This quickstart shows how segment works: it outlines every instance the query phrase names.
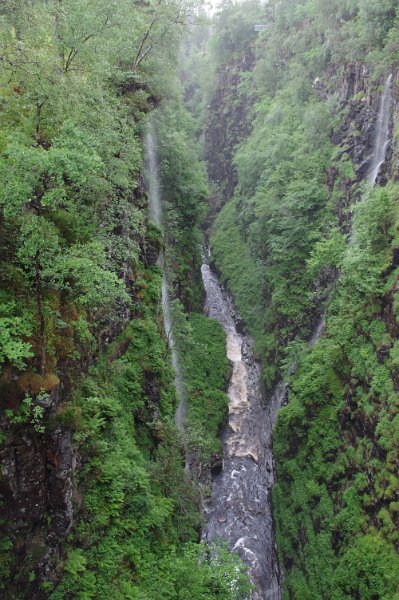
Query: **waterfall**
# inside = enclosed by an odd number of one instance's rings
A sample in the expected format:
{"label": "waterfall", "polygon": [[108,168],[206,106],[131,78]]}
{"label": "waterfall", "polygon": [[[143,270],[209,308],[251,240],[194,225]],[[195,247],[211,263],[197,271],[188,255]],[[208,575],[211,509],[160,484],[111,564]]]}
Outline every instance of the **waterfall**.
{"label": "waterfall", "polygon": [[[367,183],[374,187],[381,167],[385,160],[387,150],[390,140],[390,127],[392,96],[391,91],[392,73],[385,80],[384,88],[380,98],[374,135],[373,139],[371,161],[366,176]],[[271,402],[271,419],[274,426],[277,419],[279,408],[283,405],[286,400],[289,383],[289,376],[293,374],[297,368],[297,362],[293,362],[289,370],[288,377],[280,382],[276,387],[273,394]],[[331,290],[322,313],[316,322],[313,328],[308,342],[310,347],[313,347],[319,340],[325,328],[326,322],[325,315],[333,292],[339,280],[339,274],[337,274],[331,286]],[[352,228],[348,239],[350,246],[355,240],[355,235]]]}
{"label": "waterfall", "polygon": [[[175,385],[178,401],[178,405],[175,418],[177,427],[180,431],[184,431],[185,407],[185,398],[184,383],[181,369],[179,363],[178,354],[175,339],[173,333],[170,296],[168,283],[167,272],[162,254],[157,261],[163,270],[162,293],[162,303],[164,330],[167,338],[172,357],[172,364],[175,376]],[[161,229],[163,228],[162,209],[162,201],[160,189],[159,170],[156,141],[156,136],[154,124],[151,120],[148,127],[145,146],[146,148],[146,178],[148,187],[149,209],[149,216],[151,221]]]}
{"label": "waterfall", "polygon": [[147,132],[145,145],[146,151],[146,176],[148,188],[149,206],[149,216],[151,221],[160,228],[162,229],[162,213],[158,163],[156,143],[156,137],[154,123],[150,121]]}
{"label": "waterfall", "polygon": [[185,409],[185,394],[183,377],[181,368],[179,362],[177,349],[173,332],[173,327],[171,313],[170,297],[169,293],[167,277],[166,273],[164,272],[162,284],[162,301],[164,328],[171,352],[172,360],[172,365],[175,376],[174,382],[178,400],[178,405],[175,417],[176,424],[179,430],[183,432],[184,431]]}
{"label": "waterfall", "polygon": [[[383,91],[380,97],[374,134],[373,139],[371,161],[365,178],[367,183],[374,187],[381,167],[385,160],[387,150],[390,140],[390,126],[392,98],[391,91],[392,74],[390,74],[385,81]],[[325,309],[313,328],[309,343],[311,347],[315,345],[320,338],[325,328],[325,315],[329,300],[335,287],[339,280],[339,274],[337,274],[333,282],[331,291],[327,300]],[[349,246],[355,241],[355,235],[352,226],[349,237]]]}
{"label": "waterfall", "polygon": [[[383,92],[380,98],[376,121],[372,147],[372,153],[370,159],[370,163],[365,178],[366,182],[373,188],[378,177],[380,169],[385,160],[386,152],[390,139],[389,135],[390,131],[391,106],[392,102],[391,89],[392,74],[390,74],[385,82]],[[355,232],[351,226],[349,238],[349,245],[353,244],[355,240]]]}
{"label": "waterfall", "polygon": [[392,74],[390,74],[385,82],[384,89],[380,99],[377,119],[373,145],[373,153],[371,162],[366,176],[367,182],[374,186],[378,176],[381,167],[385,160],[386,151],[390,140],[389,135],[391,112],[391,102],[392,104],[391,88]]}

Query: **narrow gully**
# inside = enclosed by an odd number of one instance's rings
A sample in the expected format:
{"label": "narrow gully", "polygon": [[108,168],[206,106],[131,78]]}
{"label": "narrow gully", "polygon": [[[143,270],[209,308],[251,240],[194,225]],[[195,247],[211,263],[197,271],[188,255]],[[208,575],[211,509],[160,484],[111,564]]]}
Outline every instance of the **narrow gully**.
{"label": "narrow gully", "polygon": [[212,497],[204,508],[206,525],[203,531],[203,538],[209,541],[220,538],[228,541],[229,547],[237,552],[248,566],[248,573],[256,587],[253,600],[279,600],[281,596],[277,558],[273,529],[271,502],[271,491],[274,481],[272,447],[272,426],[268,407],[262,395],[260,365],[254,360],[252,352],[253,343],[250,337],[237,331],[237,316],[230,297],[223,290],[215,274],[205,262],[201,270],[206,293],[205,310],[208,316],[217,320],[224,328],[227,339],[227,355],[232,364],[232,373],[228,389],[229,403],[228,423],[222,438],[224,455],[222,472],[213,478]]}
{"label": "narrow gully", "polygon": [[[267,404],[262,398],[260,367],[253,358],[251,337],[238,333],[236,325],[237,317],[231,298],[224,292],[215,274],[206,262],[202,266],[202,276],[206,293],[205,310],[209,317],[216,319],[222,324],[227,336],[227,355],[234,366],[228,390],[229,400],[228,424],[222,437],[224,456],[222,472],[213,478],[212,496],[205,509],[206,524],[202,536],[210,541],[218,537],[227,540],[231,549],[235,549],[249,567],[248,572],[256,588],[252,600],[281,600],[281,591],[271,508],[271,492],[274,481],[272,445],[272,434],[279,410],[286,400],[290,380],[282,380],[276,387]],[[391,88],[392,74],[385,81],[378,108],[373,143],[373,149],[365,180],[374,188],[390,142],[389,129],[391,114]],[[325,328],[325,315],[329,302],[315,324],[309,339],[309,347],[314,346],[320,338]],[[294,361],[289,370],[289,376],[296,371],[297,365]],[[334,289],[339,279],[339,273],[333,284]],[[351,231],[349,243],[353,243],[354,239]]]}

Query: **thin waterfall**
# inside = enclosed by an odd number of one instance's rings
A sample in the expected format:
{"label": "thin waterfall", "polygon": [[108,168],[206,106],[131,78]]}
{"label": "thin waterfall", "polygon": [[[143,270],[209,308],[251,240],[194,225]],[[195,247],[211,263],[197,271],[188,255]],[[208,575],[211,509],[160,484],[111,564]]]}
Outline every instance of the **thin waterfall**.
{"label": "thin waterfall", "polygon": [[145,145],[146,151],[146,169],[149,203],[149,216],[151,221],[161,229],[162,229],[162,213],[158,161],[156,143],[156,137],[154,123],[150,121],[147,132]]}
{"label": "thin waterfall", "polygon": [[[390,127],[392,96],[391,92],[392,74],[390,74],[385,81],[383,91],[380,98],[373,142],[371,160],[366,176],[367,183],[374,187],[382,165],[385,161],[386,153],[390,140]],[[277,385],[272,398],[271,407],[271,417],[274,425],[280,408],[286,400],[287,392],[289,385],[289,376],[293,374],[297,368],[297,363],[295,360],[292,364],[289,370],[288,377]],[[326,322],[325,317],[330,298],[339,280],[339,274],[337,274],[332,284],[330,293],[324,310],[314,326],[309,341],[309,346],[312,347],[318,342],[325,328]],[[352,228],[348,239],[350,245],[354,242],[355,236]]]}
{"label": "thin waterfall", "polygon": [[[380,98],[374,135],[373,140],[372,153],[369,167],[365,177],[366,182],[373,188],[377,180],[381,167],[385,160],[387,150],[390,140],[390,126],[392,97],[391,90],[392,74],[390,74],[385,81],[384,88]],[[349,245],[355,241],[355,233],[351,227],[349,238]]]}
{"label": "thin waterfall", "polygon": [[[172,364],[175,376],[175,386],[177,395],[178,403],[175,417],[177,426],[180,431],[184,431],[185,409],[185,393],[182,372],[179,362],[177,349],[173,331],[170,297],[166,267],[162,253],[157,261],[163,270],[162,295],[163,323],[172,357]],[[151,221],[161,229],[163,229],[162,199],[160,189],[159,168],[157,152],[155,127],[153,122],[150,120],[146,136],[146,176],[148,188],[149,210],[149,216]]]}
{"label": "thin waterfall", "polygon": [[[386,153],[390,140],[390,126],[392,97],[391,90],[392,74],[390,74],[385,81],[383,91],[380,98],[378,109],[374,135],[373,139],[371,161],[365,179],[368,184],[374,187],[382,165],[385,161]],[[325,315],[329,302],[327,299],[325,309],[313,329],[309,342],[310,347],[314,346],[320,338],[325,328]],[[350,246],[354,241],[355,235],[352,226],[349,237]],[[329,295],[329,299],[339,280],[339,273],[332,284],[332,291]]]}
{"label": "thin waterfall", "polygon": [[366,176],[367,182],[374,186],[378,176],[381,167],[385,160],[386,152],[390,139],[389,135],[392,99],[391,90],[392,74],[390,74],[385,82],[384,89],[380,101],[373,146],[373,154],[370,166]]}
{"label": "thin waterfall", "polygon": [[180,431],[184,431],[185,409],[185,394],[183,376],[179,361],[175,340],[173,333],[173,328],[171,312],[170,298],[166,273],[164,271],[162,286],[162,301],[164,328],[171,352],[172,360],[172,364],[175,376],[174,380],[178,401],[178,405],[175,416],[176,424]]}

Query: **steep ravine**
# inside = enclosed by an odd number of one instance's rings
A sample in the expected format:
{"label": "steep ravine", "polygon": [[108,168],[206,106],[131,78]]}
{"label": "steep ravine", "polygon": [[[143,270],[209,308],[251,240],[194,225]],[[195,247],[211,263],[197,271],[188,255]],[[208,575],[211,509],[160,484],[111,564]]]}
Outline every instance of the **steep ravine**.
{"label": "steep ravine", "polygon": [[230,297],[223,290],[215,274],[205,262],[201,268],[206,295],[205,311],[207,315],[221,323],[227,336],[227,355],[232,364],[232,373],[228,389],[229,403],[228,424],[223,435],[224,458],[222,471],[213,478],[212,496],[205,509],[206,525],[203,532],[204,539],[211,540],[218,537],[228,540],[230,548],[236,551],[249,566],[249,574],[256,587],[253,600],[280,599],[281,595],[273,529],[270,492],[274,482],[272,448],[272,429],[269,411],[262,394],[260,366],[252,356],[253,342],[249,336],[238,331],[237,316]]}
{"label": "steep ravine", "polygon": [[[236,550],[248,565],[251,578],[256,586],[254,598],[258,600],[281,597],[278,566],[276,556],[270,498],[274,480],[272,446],[272,431],[280,408],[286,399],[289,384],[287,379],[279,382],[270,398],[270,404],[264,404],[260,382],[260,368],[252,356],[252,340],[237,330],[237,316],[231,299],[222,289],[217,277],[207,263],[201,267],[206,294],[206,313],[223,324],[227,337],[227,354],[233,369],[228,391],[230,403],[228,424],[223,435],[224,462],[222,472],[213,478],[212,498],[206,507],[206,525],[203,536],[210,541],[217,536],[228,540],[230,548]],[[380,94],[373,102],[375,108],[372,127],[368,126],[367,146],[361,157],[365,168],[359,168],[358,179],[373,187],[386,160],[387,150],[390,144],[392,96],[391,92],[392,74],[385,81]],[[311,347],[315,345],[325,330],[325,315],[331,295],[339,280],[338,273],[331,285],[331,291],[319,317],[315,322],[308,339]],[[289,370],[289,375],[293,374],[298,366],[295,361]],[[349,245],[354,242],[350,233]]]}

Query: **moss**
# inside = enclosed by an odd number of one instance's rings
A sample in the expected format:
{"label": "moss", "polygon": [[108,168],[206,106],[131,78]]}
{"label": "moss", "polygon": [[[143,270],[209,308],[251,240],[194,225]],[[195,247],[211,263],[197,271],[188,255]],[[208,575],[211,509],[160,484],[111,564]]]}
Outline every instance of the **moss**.
{"label": "moss", "polygon": [[59,385],[60,381],[59,377],[56,374],[48,373],[43,376],[36,373],[31,372],[27,372],[22,375],[18,378],[17,382],[19,389],[26,393],[31,393],[37,395],[42,391],[50,392]]}
{"label": "moss", "polygon": [[261,266],[252,256],[247,245],[244,240],[238,222],[238,197],[225,204],[215,223],[211,239],[211,252],[212,260],[221,276],[222,281],[233,295],[239,314],[245,322],[256,343],[256,347],[260,355],[264,358],[269,339],[265,335],[264,303],[262,290],[261,273]]}
{"label": "moss", "polygon": [[226,355],[225,336],[222,326],[216,321],[199,314],[191,314],[183,331],[175,327],[178,338],[179,355],[183,373],[187,406],[186,415],[186,432],[188,439],[189,454],[194,472],[201,473],[201,481],[209,484],[210,474],[210,469],[221,462],[222,452],[220,437],[221,430],[227,419],[228,407],[228,398],[226,393],[227,381],[230,371],[229,364]]}
{"label": "moss", "polygon": [[50,392],[61,383],[59,378],[56,374],[52,373],[48,373],[43,376],[42,381],[42,389],[47,392]]}

